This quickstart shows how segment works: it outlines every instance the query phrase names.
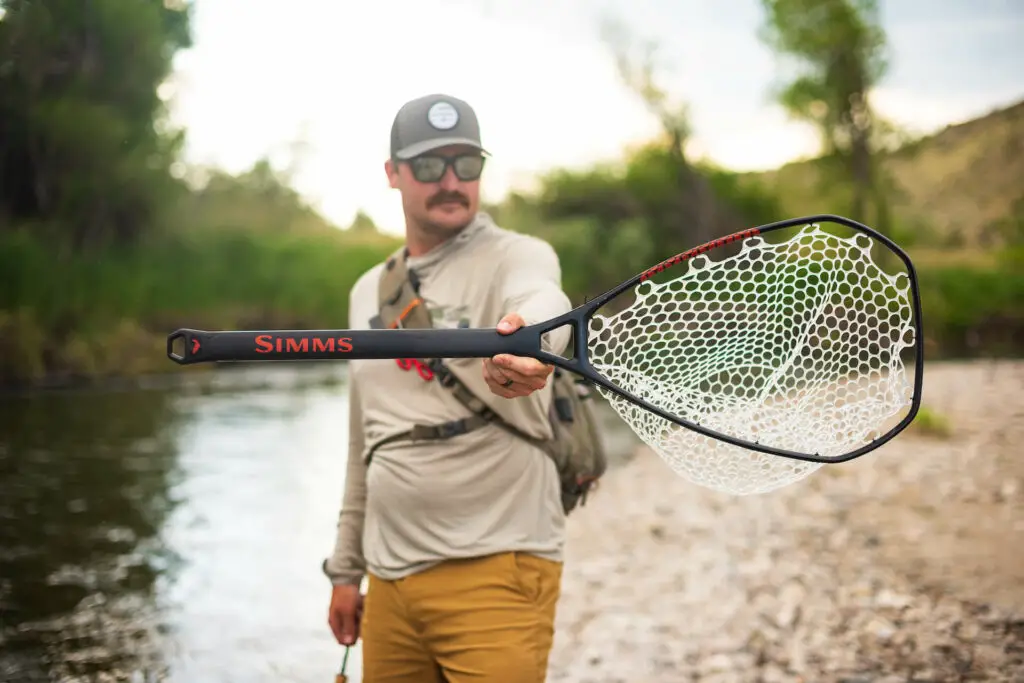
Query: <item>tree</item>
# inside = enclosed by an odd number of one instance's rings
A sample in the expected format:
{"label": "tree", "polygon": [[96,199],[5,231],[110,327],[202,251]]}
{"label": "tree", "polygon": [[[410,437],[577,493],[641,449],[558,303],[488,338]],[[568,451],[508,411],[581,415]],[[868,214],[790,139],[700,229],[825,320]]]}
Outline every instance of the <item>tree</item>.
{"label": "tree", "polygon": [[851,218],[863,221],[868,219],[868,204],[873,203],[878,227],[886,230],[889,221],[885,187],[878,167],[876,150],[879,137],[891,129],[891,125],[881,121],[870,105],[869,92],[883,77],[888,67],[885,31],[881,27],[876,0],[761,0],[767,16],[759,32],[760,38],[781,55],[793,58],[797,68],[797,76],[777,93],[779,101],[794,118],[808,122],[818,129],[825,155],[839,166],[852,184]]}
{"label": "tree", "polygon": [[361,209],[356,212],[356,213],[348,229],[355,234],[367,234],[380,232],[372,218]]}
{"label": "tree", "polygon": [[686,146],[693,132],[688,102],[671,99],[667,89],[657,84],[655,75],[658,59],[658,45],[653,41],[636,39],[621,21],[607,16],[601,23],[602,37],[611,50],[620,76],[625,85],[639,97],[659,122],[665,141],[666,158],[662,159],[650,150],[641,153],[656,162],[666,161],[674,189],[665,196],[669,200],[649,227],[655,231],[654,239],[657,244],[678,245],[680,232],[684,237],[683,242],[692,245],[706,242],[716,236],[740,229],[746,222],[733,208],[723,203],[706,177],[687,157]]}
{"label": "tree", "polygon": [[686,145],[692,133],[688,103],[684,101],[673,102],[665,89],[656,84],[654,76],[658,47],[654,41],[636,39],[621,21],[607,16],[601,24],[602,37],[611,50],[620,77],[625,85],[638,96],[658,121],[664,134],[675,181],[674,211],[665,216],[670,222],[652,226],[660,234],[655,237],[658,242],[667,241],[668,234],[682,230],[689,233],[688,237],[697,242],[703,242],[710,238],[708,221],[701,210],[703,203],[698,195],[696,179],[686,155]]}
{"label": "tree", "polygon": [[265,154],[255,161],[250,168],[238,174],[232,174],[220,169],[200,169],[205,181],[189,193],[179,209],[183,230],[192,229],[238,231],[251,234],[296,235],[338,235],[338,228],[321,216],[288,181],[288,171],[276,169]]}
{"label": "tree", "polygon": [[0,0],[0,138],[0,214],[13,224],[48,225],[56,231],[48,236],[79,249],[113,242],[130,243],[154,225],[173,194],[182,188],[169,172],[182,142],[181,134],[168,128],[164,123],[165,106],[157,91],[171,71],[174,52],[190,45],[188,5],[162,0],[89,0]]}

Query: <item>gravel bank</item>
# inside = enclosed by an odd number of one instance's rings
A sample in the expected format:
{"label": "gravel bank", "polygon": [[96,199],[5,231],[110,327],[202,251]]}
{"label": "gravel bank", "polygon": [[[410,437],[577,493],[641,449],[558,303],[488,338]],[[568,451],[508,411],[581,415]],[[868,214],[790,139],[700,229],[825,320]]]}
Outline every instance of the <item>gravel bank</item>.
{"label": "gravel bank", "polygon": [[944,438],[906,432],[884,448],[851,463],[823,468],[806,480],[765,496],[725,496],[687,483],[649,451],[639,450],[633,460],[609,474],[600,491],[571,518],[565,575],[549,678],[552,683],[671,682],[752,682],[874,683],[960,681],[1024,682],[1024,362],[929,364],[923,403],[949,419],[954,433]]}

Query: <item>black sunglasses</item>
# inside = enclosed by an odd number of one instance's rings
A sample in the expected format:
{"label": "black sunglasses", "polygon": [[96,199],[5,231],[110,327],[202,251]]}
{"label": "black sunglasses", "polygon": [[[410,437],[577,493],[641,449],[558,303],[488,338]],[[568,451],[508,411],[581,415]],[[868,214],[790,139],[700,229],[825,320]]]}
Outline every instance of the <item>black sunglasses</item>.
{"label": "black sunglasses", "polygon": [[452,168],[457,178],[462,181],[473,181],[480,178],[484,165],[485,159],[482,155],[470,153],[448,157],[438,155],[424,154],[408,160],[409,165],[416,180],[423,183],[432,183],[440,181],[444,176],[448,168]]}

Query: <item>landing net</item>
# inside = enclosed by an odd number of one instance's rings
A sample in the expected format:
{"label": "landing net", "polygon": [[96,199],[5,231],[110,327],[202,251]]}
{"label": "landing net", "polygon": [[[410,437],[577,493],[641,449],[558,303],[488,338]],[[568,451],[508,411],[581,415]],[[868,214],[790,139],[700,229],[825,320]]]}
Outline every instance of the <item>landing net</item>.
{"label": "landing net", "polygon": [[[871,254],[877,243],[865,234],[838,237],[812,224],[778,244],[755,236],[744,241],[737,255],[712,261],[716,249],[667,270],[681,274],[666,282],[642,281],[630,306],[610,315],[595,315],[590,322],[588,353],[595,369],[615,384],[663,410],[729,436],[806,454],[839,455],[861,446],[883,433],[910,406],[913,388],[900,353],[916,343],[909,276],[904,272],[884,273]],[[807,477],[822,465],[735,446],[676,425],[602,388],[601,393],[636,433],[678,473],[698,485],[733,494],[755,494],[777,489]]]}

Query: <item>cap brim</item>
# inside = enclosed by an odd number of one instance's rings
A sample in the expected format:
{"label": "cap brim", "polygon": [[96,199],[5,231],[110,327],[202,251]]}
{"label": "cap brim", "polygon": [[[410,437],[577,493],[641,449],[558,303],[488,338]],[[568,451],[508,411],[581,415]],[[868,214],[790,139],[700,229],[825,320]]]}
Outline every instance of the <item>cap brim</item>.
{"label": "cap brim", "polygon": [[449,138],[438,138],[424,141],[407,146],[395,153],[395,158],[405,160],[433,150],[448,146],[457,145],[465,145],[470,146],[486,154],[489,154],[479,143],[469,138],[453,137]]}

